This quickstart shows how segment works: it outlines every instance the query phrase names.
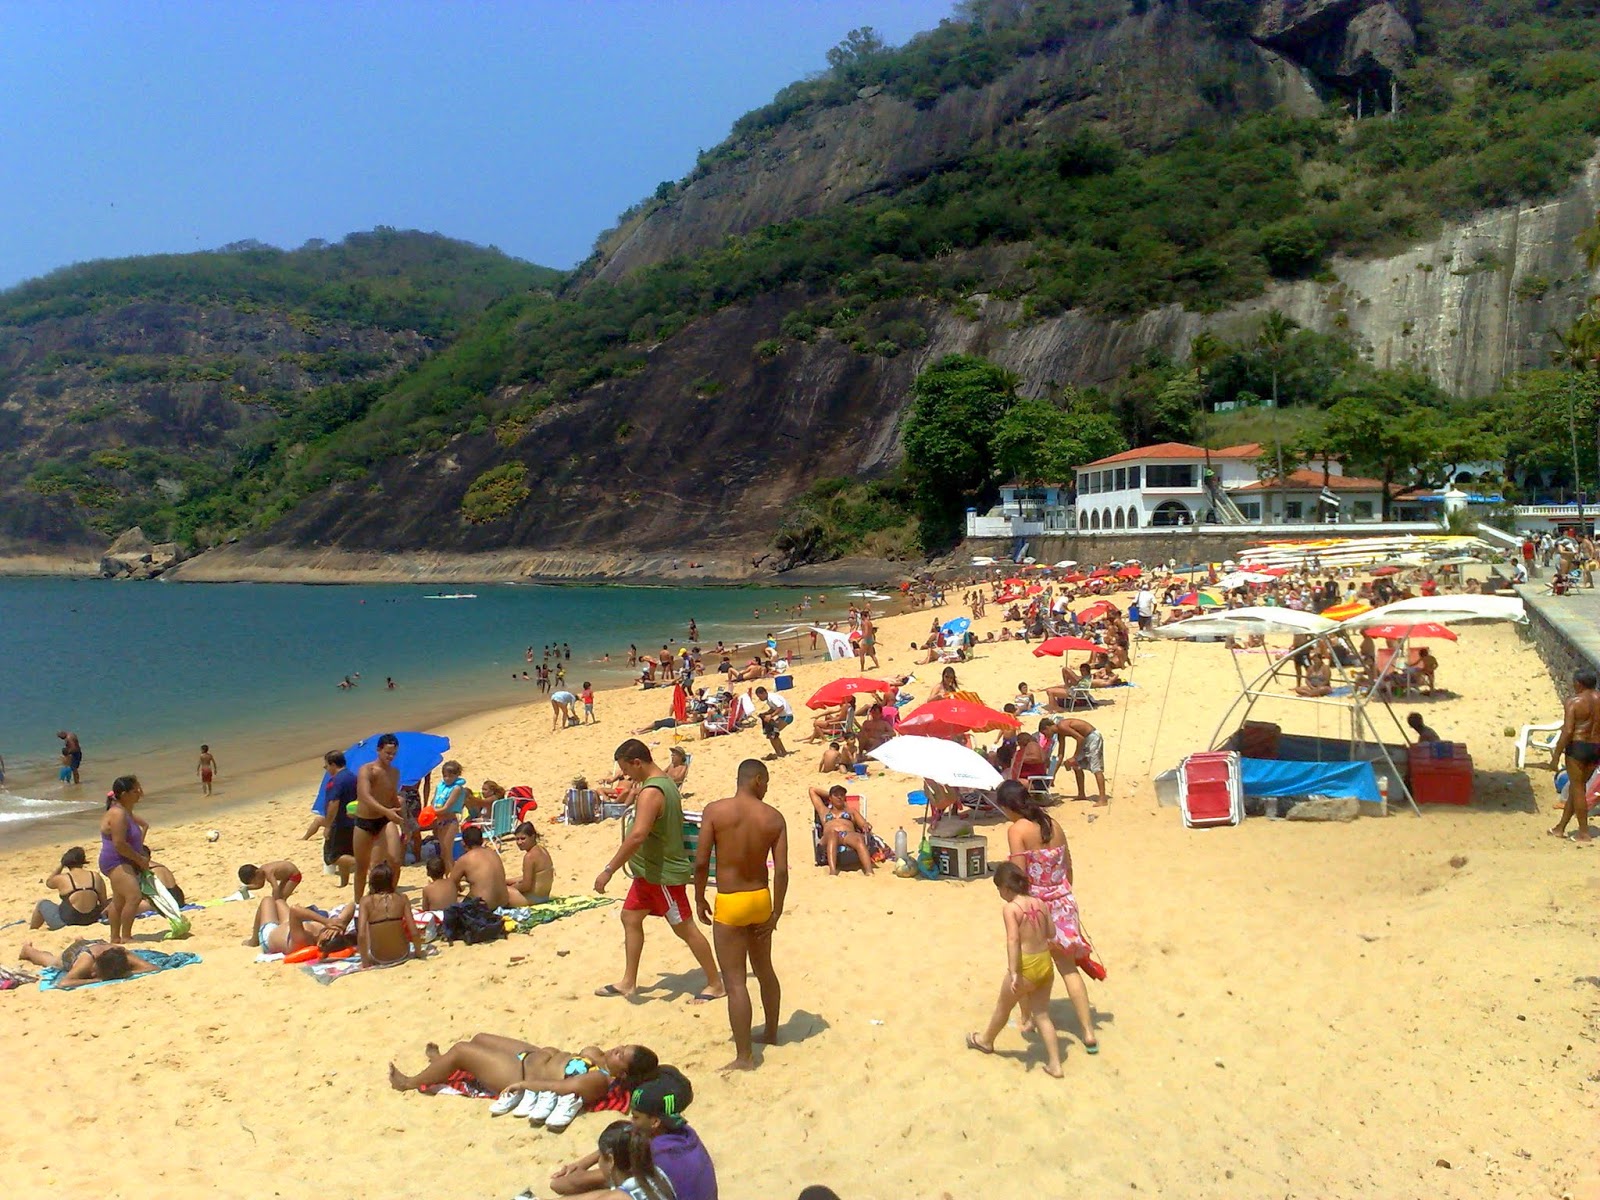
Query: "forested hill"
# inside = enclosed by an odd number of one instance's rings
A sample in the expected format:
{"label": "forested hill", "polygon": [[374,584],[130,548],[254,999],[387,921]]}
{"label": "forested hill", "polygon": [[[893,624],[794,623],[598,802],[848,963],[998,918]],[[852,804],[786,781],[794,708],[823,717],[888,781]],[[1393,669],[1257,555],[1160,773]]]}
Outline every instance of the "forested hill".
{"label": "forested hill", "polygon": [[0,547],[78,546],[142,522],[159,538],[176,533],[179,506],[216,491],[243,465],[267,460],[284,440],[312,440],[349,421],[388,379],[440,349],[500,298],[559,286],[564,274],[439,235],[383,229],[286,251],[251,242],[212,251],[80,263],[0,293]]}
{"label": "forested hill", "polygon": [[[246,546],[564,554],[726,550],[731,560],[792,561],[854,547],[905,552],[918,534],[904,507],[923,482],[906,477],[902,430],[917,375],[951,352],[988,357],[1063,435],[1046,459],[1056,473],[1105,439],[1198,438],[1205,410],[1257,399],[1296,362],[1291,402],[1314,412],[1356,389],[1446,409],[1460,397],[1490,394],[1513,369],[1547,362],[1547,338],[1575,321],[1595,283],[1576,240],[1600,203],[1600,25],[1593,0],[974,0],[904,47],[886,47],[869,29],[848,32],[821,72],[736,122],[728,139],[621,217],[577,275],[554,293],[509,290],[440,351],[381,383],[325,385],[304,398],[294,427],[254,442],[224,480],[184,492],[167,530],[206,546],[242,535]],[[981,472],[953,502],[986,504],[995,478]],[[1283,315],[1266,343],[1262,315]]]}

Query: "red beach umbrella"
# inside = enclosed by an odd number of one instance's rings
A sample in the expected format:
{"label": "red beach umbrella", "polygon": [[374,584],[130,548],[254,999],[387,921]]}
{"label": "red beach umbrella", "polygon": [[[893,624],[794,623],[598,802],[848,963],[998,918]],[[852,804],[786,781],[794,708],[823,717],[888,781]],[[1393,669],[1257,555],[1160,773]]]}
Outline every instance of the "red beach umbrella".
{"label": "red beach umbrella", "polygon": [[950,738],[965,733],[1020,729],[1020,722],[1018,718],[980,704],[954,699],[945,699],[926,703],[901,718],[897,726],[897,733]]}
{"label": "red beach umbrella", "polygon": [[1070,651],[1079,651],[1092,652],[1101,648],[1093,642],[1082,638],[1070,636],[1055,636],[1047,639],[1032,651],[1035,657],[1054,656],[1063,656]]}
{"label": "red beach umbrella", "polygon": [[1079,572],[1074,571],[1064,577],[1064,582],[1071,583],[1078,583],[1085,582],[1089,577]]}
{"label": "red beach umbrella", "polygon": [[1090,605],[1076,615],[1080,624],[1095,620],[1113,610],[1115,606],[1109,602],[1101,600]]}
{"label": "red beach umbrella", "polygon": [[1371,572],[1374,577],[1394,575],[1400,573],[1401,568],[1390,565],[1378,567]]}
{"label": "red beach umbrella", "polygon": [[816,709],[831,707],[845,702],[850,696],[862,693],[891,693],[894,685],[884,681],[862,677],[846,677],[833,680],[819,688],[806,703],[809,708]]}
{"label": "red beach umbrella", "polygon": [[1141,577],[1143,573],[1143,568],[1129,565],[1122,568],[1116,572],[1116,577],[1124,579],[1132,579]]}
{"label": "red beach umbrella", "polygon": [[1422,622],[1413,624],[1395,623],[1367,627],[1365,631],[1374,637],[1394,641],[1409,637],[1413,640],[1428,639],[1458,640],[1456,633],[1447,627],[1433,622]]}
{"label": "red beach umbrella", "polygon": [[1092,571],[1089,577],[1092,579],[1097,578],[1104,578],[1112,576],[1113,572],[1109,568],[1103,567],[1099,567]]}

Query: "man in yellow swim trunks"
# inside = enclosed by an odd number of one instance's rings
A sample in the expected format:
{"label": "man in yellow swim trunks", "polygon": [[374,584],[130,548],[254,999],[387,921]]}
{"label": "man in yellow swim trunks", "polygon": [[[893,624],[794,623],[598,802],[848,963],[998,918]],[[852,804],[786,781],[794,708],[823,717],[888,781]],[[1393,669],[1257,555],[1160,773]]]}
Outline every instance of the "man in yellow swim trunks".
{"label": "man in yellow swim trunks", "polygon": [[[747,983],[747,960],[758,980],[765,1021],[759,1040],[768,1045],[777,1044],[781,990],[771,959],[771,935],[782,914],[788,879],[786,822],[780,812],[763,801],[768,787],[768,771],[762,762],[750,758],[739,764],[735,796],[709,803],[703,813],[694,874],[699,919],[712,924],[714,946],[727,993],[729,1018],[737,1057],[723,1069],[752,1070],[757,1065],[752,1050],[752,1004]],[[714,914],[706,896],[712,856],[716,856],[717,888]],[[772,862],[771,887],[768,880],[768,856]]]}

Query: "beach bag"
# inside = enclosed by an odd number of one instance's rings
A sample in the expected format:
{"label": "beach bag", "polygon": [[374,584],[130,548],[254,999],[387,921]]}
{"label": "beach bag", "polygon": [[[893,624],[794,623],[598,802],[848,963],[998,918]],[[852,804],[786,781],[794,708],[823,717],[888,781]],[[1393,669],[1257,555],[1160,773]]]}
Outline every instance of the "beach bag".
{"label": "beach bag", "polygon": [[452,905],[444,911],[443,926],[445,937],[451,943],[461,941],[470,944],[479,944],[499,940],[507,937],[503,920],[480,898],[470,897]]}
{"label": "beach bag", "polygon": [[597,823],[601,818],[600,799],[598,793],[591,789],[586,790],[568,789],[565,800],[564,821],[570,825]]}

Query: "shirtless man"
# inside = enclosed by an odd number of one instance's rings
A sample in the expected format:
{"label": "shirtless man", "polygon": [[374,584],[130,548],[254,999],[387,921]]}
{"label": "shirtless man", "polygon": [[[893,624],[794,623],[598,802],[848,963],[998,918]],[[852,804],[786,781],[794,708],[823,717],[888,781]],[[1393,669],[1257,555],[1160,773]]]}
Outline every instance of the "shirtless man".
{"label": "shirtless man", "polygon": [[541,844],[536,827],[531,822],[525,821],[516,826],[515,841],[523,856],[520,876],[517,882],[509,885],[512,892],[520,895],[526,904],[549,899],[553,882],[553,863],[549,854]]}
{"label": "shirtless man", "polygon": [[[1077,788],[1077,800],[1088,800],[1085,790],[1085,770],[1094,773],[1097,786],[1096,806],[1108,805],[1104,774],[1104,754],[1103,737],[1093,725],[1080,718],[1068,716],[1051,721],[1042,719],[1039,730],[1041,737],[1055,736],[1057,743],[1058,770],[1062,767],[1071,767],[1074,771]],[[1067,752],[1068,738],[1074,743],[1071,756]]]}
{"label": "shirtless man", "polygon": [[1593,840],[1589,830],[1586,797],[1587,784],[1600,758],[1600,696],[1595,691],[1600,680],[1592,669],[1584,668],[1574,674],[1575,694],[1566,704],[1563,727],[1552,756],[1552,768],[1565,755],[1568,778],[1567,797],[1559,823],[1548,831],[1554,836],[1565,837],[1568,824],[1576,817],[1577,829],[1571,840],[1585,845]]}
{"label": "shirtless man", "polygon": [[[747,960],[758,981],[765,1022],[759,1039],[766,1045],[777,1044],[781,988],[771,960],[771,936],[783,912],[788,880],[786,821],[780,812],[763,801],[768,787],[768,771],[761,762],[747,758],[738,768],[735,796],[708,804],[703,813],[694,877],[699,918],[711,925],[717,958],[727,992],[729,1018],[736,1054],[726,1069],[751,1070],[756,1066],[752,1048],[752,1005],[747,984]],[[706,896],[711,855],[717,857],[717,890],[714,914]],[[774,867],[769,891],[767,861],[770,854]]]}
{"label": "shirtless man", "polygon": [[867,660],[871,659],[871,669],[879,670],[879,663],[875,648],[876,642],[876,627],[869,608],[863,608],[861,615],[860,638],[857,643],[859,657],[863,667],[867,666]]}
{"label": "shirtless man", "polygon": [[470,826],[461,833],[464,852],[455,862],[448,876],[449,881],[458,885],[465,880],[468,896],[482,899],[491,909],[519,906],[527,902],[520,894],[513,895],[508,887],[504,865],[497,851],[484,846],[482,829]]}
{"label": "shirtless man", "polygon": [[823,846],[830,875],[838,875],[837,857],[840,845],[847,846],[855,852],[865,875],[872,875],[874,866],[866,839],[872,828],[866,820],[847,806],[847,790],[841,785],[834,785],[825,793],[815,786],[808,789],[810,800],[821,823]]}
{"label": "shirtless man", "polygon": [[388,733],[378,737],[375,760],[360,767],[357,773],[357,805],[353,849],[355,859],[354,896],[358,904],[365,890],[368,874],[375,857],[388,860],[398,869],[401,863],[401,835],[404,829],[404,816],[399,797],[399,773],[393,763],[399,747],[396,735]]}
{"label": "shirtless man", "polygon": [[57,733],[57,738],[63,741],[63,754],[66,759],[65,765],[70,772],[70,781],[74,784],[81,784],[80,771],[83,753],[80,742],[76,733],[63,730]]}
{"label": "shirtless man", "polygon": [[870,708],[868,717],[862,724],[859,732],[858,743],[860,752],[863,757],[895,736],[894,730],[884,716],[883,705],[875,702]]}

